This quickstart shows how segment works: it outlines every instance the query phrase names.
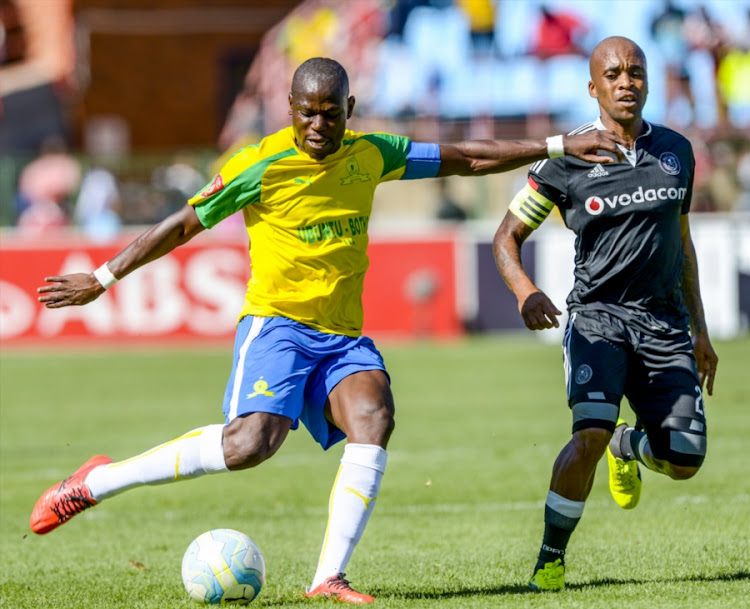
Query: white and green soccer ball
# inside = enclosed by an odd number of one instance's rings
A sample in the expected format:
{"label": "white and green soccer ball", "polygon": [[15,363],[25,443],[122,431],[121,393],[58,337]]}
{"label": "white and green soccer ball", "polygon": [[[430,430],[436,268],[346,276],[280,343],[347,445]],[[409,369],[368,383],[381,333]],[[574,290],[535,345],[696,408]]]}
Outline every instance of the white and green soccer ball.
{"label": "white and green soccer ball", "polygon": [[260,548],[246,535],[233,529],[215,529],[199,535],[188,547],[182,560],[182,578],[186,589],[191,598],[206,604],[247,604],[253,600],[261,590],[265,580],[265,564]]}

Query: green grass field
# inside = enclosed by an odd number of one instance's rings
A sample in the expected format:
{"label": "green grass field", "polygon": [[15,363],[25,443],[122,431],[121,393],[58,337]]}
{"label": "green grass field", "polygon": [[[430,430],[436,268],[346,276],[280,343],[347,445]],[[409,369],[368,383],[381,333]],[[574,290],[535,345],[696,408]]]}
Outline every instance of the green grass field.
{"label": "green grass field", "polygon": [[[604,608],[750,607],[750,339],[716,344],[721,359],[714,398],[707,398],[710,455],[698,476],[685,483],[644,472],[644,495],[637,510],[623,511],[609,498],[604,460],[581,523],[569,547],[566,591],[536,595],[525,588],[541,540],[543,503],[553,460],[569,436],[570,420],[565,404],[560,350],[527,338],[495,336],[449,344],[380,345],[392,376],[397,406],[397,427],[389,448],[389,463],[374,516],[346,572],[357,588],[376,596],[382,608]],[[198,350],[3,352],[0,364],[0,608],[164,609],[198,607],[185,594],[179,573],[183,553],[192,538],[210,528],[231,527],[247,532],[262,548],[267,562],[267,583],[252,607],[330,606],[330,601],[309,601],[301,594],[313,575],[326,523],[327,499],[343,446],[324,453],[303,430],[293,433],[276,456],[256,470],[134,490],[104,502],[48,536],[37,537],[28,530],[28,515],[39,494],[96,452],[123,459],[201,425],[221,421],[220,403],[229,369],[230,350]]]}

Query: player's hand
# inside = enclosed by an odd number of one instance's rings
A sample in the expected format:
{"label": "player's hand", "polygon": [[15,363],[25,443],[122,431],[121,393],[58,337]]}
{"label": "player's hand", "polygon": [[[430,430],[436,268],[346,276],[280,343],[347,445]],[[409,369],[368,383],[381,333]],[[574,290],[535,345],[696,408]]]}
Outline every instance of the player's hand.
{"label": "player's hand", "polygon": [[106,290],[92,273],[77,273],[63,276],[56,276],[46,277],[44,281],[51,284],[37,288],[39,302],[44,304],[48,308],[59,308],[74,305],[84,305],[94,300]]}
{"label": "player's hand", "polygon": [[713,395],[713,386],[718,363],[718,357],[713,348],[707,334],[698,334],[693,339],[694,353],[701,387],[705,385],[708,395]]}
{"label": "player's hand", "polygon": [[559,324],[557,316],[563,314],[544,293],[540,291],[536,291],[527,296],[523,301],[519,301],[519,310],[527,328],[531,330],[538,330],[549,329],[553,327],[558,328]]}
{"label": "player's hand", "polygon": [[[596,129],[579,135],[569,135],[563,136],[563,145],[565,153],[592,163],[610,163],[624,160],[624,154],[617,144],[625,146],[625,141],[618,135],[612,131],[605,131]],[[607,152],[612,154],[603,154]]]}

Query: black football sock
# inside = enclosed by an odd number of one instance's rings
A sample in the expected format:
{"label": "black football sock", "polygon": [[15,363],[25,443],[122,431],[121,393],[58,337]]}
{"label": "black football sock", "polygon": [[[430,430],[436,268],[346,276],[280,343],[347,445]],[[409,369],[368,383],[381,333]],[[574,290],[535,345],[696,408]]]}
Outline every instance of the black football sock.
{"label": "black football sock", "polygon": [[570,538],[580,519],[580,517],[575,518],[566,516],[546,505],[545,508],[545,529],[542,543],[534,571],[544,567],[545,563],[553,562],[559,558],[564,564],[564,556]]}

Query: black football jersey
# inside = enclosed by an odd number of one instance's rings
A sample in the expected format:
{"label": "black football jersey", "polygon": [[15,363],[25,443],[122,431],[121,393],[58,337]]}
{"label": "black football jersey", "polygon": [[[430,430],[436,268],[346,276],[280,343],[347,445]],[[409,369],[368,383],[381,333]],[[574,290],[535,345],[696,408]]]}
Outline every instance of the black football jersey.
{"label": "black football jersey", "polygon": [[[664,126],[646,123],[647,131],[637,139],[628,159],[607,164],[591,164],[569,156],[539,161],[530,168],[528,188],[535,189],[538,201],[547,200],[557,206],[565,223],[575,234],[575,282],[567,300],[570,312],[583,308],[613,310],[645,311],[687,317],[681,291],[683,254],[680,220],[690,209],[695,163],[691,145],[685,137]],[[576,133],[605,128],[598,119],[572,132]],[[522,219],[523,210],[536,202],[529,197],[527,205],[516,205],[514,212]]]}

